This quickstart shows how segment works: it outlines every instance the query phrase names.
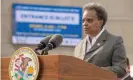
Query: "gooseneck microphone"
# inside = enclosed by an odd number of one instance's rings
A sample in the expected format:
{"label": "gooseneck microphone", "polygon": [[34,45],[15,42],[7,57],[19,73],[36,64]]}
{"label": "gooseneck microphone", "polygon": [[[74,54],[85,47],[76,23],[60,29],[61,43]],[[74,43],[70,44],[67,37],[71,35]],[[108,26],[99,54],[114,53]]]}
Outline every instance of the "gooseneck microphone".
{"label": "gooseneck microphone", "polygon": [[58,34],[54,34],[56,35],[53,35],[51,39],[49,41],[45,48],[43,49],[41,54],[43,55],[45,51],[47,54],[48,51],[53,49],[57,47],[62,43],[63,39],[62,35]]}
{"label": "gooseneck microphone", "polygon": [[47,36],[39,42],[41,43],[37,45],[37,48],[35,48],[35,52],[38,54],[40,54],[36,51],[44,49],[48,43],[51,37],[52,36]]}

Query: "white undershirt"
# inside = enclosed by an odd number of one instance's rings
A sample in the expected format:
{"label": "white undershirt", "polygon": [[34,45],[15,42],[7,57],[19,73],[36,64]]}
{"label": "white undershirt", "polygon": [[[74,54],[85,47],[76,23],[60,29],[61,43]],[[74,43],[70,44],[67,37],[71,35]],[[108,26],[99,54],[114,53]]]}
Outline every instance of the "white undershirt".
{"label": "white undershirt", "polygon": [[86,36],[87,43],[86,48],[86,52],[89,52],[90,49],[94,44],[101,34],[104,32],[105,28],[104,28],[98,33],[99,34],[94,37],[93,36],[92,40],[90,44],[89,35]]}

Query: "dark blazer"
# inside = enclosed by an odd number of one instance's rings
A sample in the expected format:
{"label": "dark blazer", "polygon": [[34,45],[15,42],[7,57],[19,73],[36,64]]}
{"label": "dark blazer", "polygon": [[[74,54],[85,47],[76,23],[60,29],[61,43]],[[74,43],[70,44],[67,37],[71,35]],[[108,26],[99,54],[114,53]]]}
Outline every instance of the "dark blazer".
{"label": "dark blazer", "polygon": [[126,74],[126,70],[125,70],[127,65],[126,62],[126,54],[125,49],[124,47],[122,38],[120,36],[116,36],[111,34],[105,30],[99,37],[95,43],[94,44],[89,51],[89,52],[86,53],[86,41],[87,43],[86,39],[83,39],[75,48],[74,56],[82,60],[84,60],[90,63],[92,63],[100,67],[113,72],[116,73],[119,78],[124,76]]}

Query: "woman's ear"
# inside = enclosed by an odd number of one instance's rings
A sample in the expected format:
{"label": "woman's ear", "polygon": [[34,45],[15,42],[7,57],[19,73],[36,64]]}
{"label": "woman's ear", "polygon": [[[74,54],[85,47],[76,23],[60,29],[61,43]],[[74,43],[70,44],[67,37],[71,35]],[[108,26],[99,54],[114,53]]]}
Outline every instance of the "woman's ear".
{"label": "woman's ear", "polygon": [[100,21],[99,24],[101,27],[103,24],[103,20],[98,20]]}
{"label": "woman's ear", "polygon": [[103,24],[103,20],[100,20],[100,26],[104,25]]}

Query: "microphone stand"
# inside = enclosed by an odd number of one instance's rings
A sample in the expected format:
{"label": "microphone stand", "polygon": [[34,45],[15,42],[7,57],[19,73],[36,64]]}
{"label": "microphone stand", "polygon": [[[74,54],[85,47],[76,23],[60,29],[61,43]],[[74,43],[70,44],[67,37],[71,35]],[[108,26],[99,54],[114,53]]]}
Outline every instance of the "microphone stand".
{"label": "microphone stand", "polygon": [[38,49],[36,49],[34,50],[37,55],[44,55],[48,55],[48,51],[42,50],[41,54],[38,52]]}
{"label": "microphone stand", "polygon": [[39,53],[37,48],[33,50],[35,51],[34,52],[38,55],[40,55],[40,53]]}
{"label": "microphone stand", "polygon": [[48,55],[48,51],[42,50],[41,55]]}

